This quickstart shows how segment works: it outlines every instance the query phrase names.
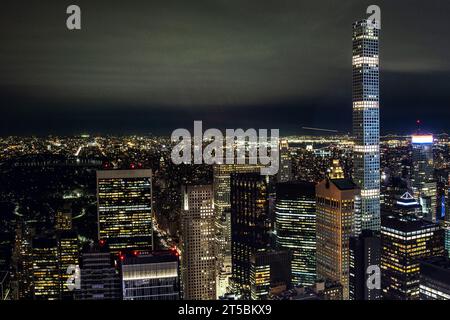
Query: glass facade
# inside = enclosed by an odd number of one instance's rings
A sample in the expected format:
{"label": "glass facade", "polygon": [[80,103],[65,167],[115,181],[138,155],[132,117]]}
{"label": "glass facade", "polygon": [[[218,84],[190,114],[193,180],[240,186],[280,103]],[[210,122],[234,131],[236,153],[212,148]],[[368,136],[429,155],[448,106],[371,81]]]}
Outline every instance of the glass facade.
{"label": "glass facade", "polygon": [[424,259],[436,256],[440,256],[444,254],[444,235],[442,230],[439,225],[413,216],[402,216],[394,214],[387,214],[382,217],[381,238],[381,269],[383,297],[390,300],[419,300],[420,261]]}
{"label": "glass facade", "polygon": [[313,285],[316,279],[316,215],[315,192],[315,184],[306,182],[293,182],[291,183],[283,183],[277,185],[277,189],[275,210],[275,224],[276,244],[278,249],[289,249],[292,253],[292,284],[307,286]]}
{"label": "glass facade", "polygon": [[152,233],[152,217],[151,174],[151,170],[106,170],[97,172],[98,221],[99,240],[105,240],[113,252],[132,250],[150,250],[153,248]]}
{"label": "glass facade", "polygon": [[380,175],[379,120],[379,28],[377,21],[362,20],[353,24],[353,133],[355,141],[354,150],[354,181],[361,188],[358,210],[355,210],[354,233],[359,234],[363,229],[380,230]]}
{"label": "glass facade", "polygon": [[231,196],[232,250],[232,282],[233,290],[244,299],[250,299],[250,278],[251,258],[257,251],[265,251],[270,243],[269,238],[269,233],[271,229],[271,224],[268,207],[268,195],[266,178],[258,173],[240,173],[231,175]]}

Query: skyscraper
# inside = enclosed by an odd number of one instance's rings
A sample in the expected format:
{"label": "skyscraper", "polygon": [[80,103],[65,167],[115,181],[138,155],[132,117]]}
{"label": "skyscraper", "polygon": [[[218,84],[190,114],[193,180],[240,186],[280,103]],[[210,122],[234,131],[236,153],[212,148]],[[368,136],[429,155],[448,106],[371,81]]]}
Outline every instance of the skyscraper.
{"label": "skyscraper", "polygon": [[316,253],[317,276],[323,280],[330,280],[339,282],[343,287],[343,291],[344,299],[349,299],[349,239],[351,235],[354,207],[355,196],[359,191],[356,186],[351,180],[343,179],[325,179],[316,186]]}
{"label": "skyscraper", "polygon": [[250,276],[251,300],[267,300],[269,297],[272,289],[282,287],[282,290],[288,290],[291,286],[291,262],[292,256],[290,251],[275,251],[269,250],[258,252],[252,255],[251,259]]}
{"label": "skyscraper", "polygon": [[122,295],[119,271],[116,265],[107,245],[104,241],[100,241],[100,245],[93,245],[85,247],[81,255],[80,272],[80,290],[77,290],[75,298],[79,300],[120,300]]}
{"label": "skyscraper", "polygon": [[251,283],[250,279],[251,259],[252,255],[258,252],[266,250],[270,243],[270,238],[269,233],[272,227],[269,215],[267,181],[266,177],[262,176],[258,173],[238,173],[231,176],[231,210],[232,252],[232,284],[233,290],[244,299],[250,299],[250,289]]}
{"label": "skyscraper", "polygon": [[411,137],[412,149],[412,184],[415,197],[420,200],[420,202],[425,219],[435,222],[436,221],[437,207],[437,183],[434,177],[434,168],[433,147],[434,137],[430,134],[416,134]]}
{"label": "skyscraper", "polygon": [[288,140],[284,139],[283,138],[280,142],[279,146],[280,150],[279,152],[280,156],[280,166],[278,176],[278,182],[287,182],[291,180],[292,178],[292,165],[289,150],[289,145]]}
{"label": "skyscraper", "polygon": [[60,298],[60,278],[58,258],[58,245],[56,239],[50,238],[36,238],[32,240],[33,255],[32,253],[33,265],[33,269],[34,299],[39,300],[55,300]]}
{"label": "skyscraper", "polygon": [[292,283],[296,285],[309,286],[314,284],[316,279],[316,213],[315,190],[315,184],[307,182],[288,182],[286,183],[277,184],[276,189],[275,222],[276,245],[278,249],[284,249],[292,251]]}
{"label": "skyscraper", "polygon": [[354,150],[354,180],[360,189],[359,204],[355,211],[355,233],[368,229],[379,231],[380,227],[380,170],[379,121],[379,35],[380,29],[378,20],[362,20],[353,24],[353,133],[355,141]]}
{"label": "skyscraper", "polygon": [[152,207],[151,170],[105,170],[103,171],[97,171],[97,190],[98,212],[98,234],[99,240],[105,240],[113,252],[132,250],[153,250]]}
{"label": "skyscraper", "polygon": [[392,300],[419,300],[420,264],[421,260],[436,256],[440,256],[444,254],[444,246],[443,231],[438,224],[415,217],[411,215],[405,215],[391,214],[388,212],[382,214],[381,241],[381,245],[382,249],[381,256],[382,289],[384,298]]}
{"label": "skyscraper", "polygon": [[380,237],[371,230],[363,230],[361,234],[352,238],[351,236],[349,245],[350,253],[349,280],[349,296],[351,300],[377,300],[381,299],[381,289],[374,288],[370,288],[367,284],[369,274],[368,271],[371,266],[379,266],[381,258],[381,248]]}
{"label": "skyscraper", "polygon": [[216,270],[217,264],[215,252],[215,222],[213,206],[213,189],[211,185],[198,185],[194,186],[182,186],[182,193],[181,234],[182,241],[181,252],[183,294],[185,299],[194,300],[212,300],[216,299]]}
{"label": "skyscraper", "polygon": [[123,294],[123,300],[176,300],[180,299],[180,286],[179,263],[179,259],[176,253],[172,251],[162,251],[160,252],[145,253],[136,252],[126,255],[121,258],[121,275]]}
{"label": "skyscraper", "polygon": [[228,292],[229,286],[229,280],[231,276],[231,213],[230,209],[231,205],[230,201],[231,173],[260,172],[261,165],[239,164],[221,164],[214,166],[213,170],[214,188],[214,211],[216,227],[215,235],[216,239],[217,271],[217,277],[216,284],[218,297],[222,296]]}
{"label": "skyscraper", "polygon": [[68,287],[66,283],[70,276],[67,272],[69,266],[79,265],[79,256],[78,237],[76,233],[71,231],[63,231],[58,233],[57,237],[58,247],[58,266],[60,279],[60,283],[61,297],[64,299],[73,299],[73,293]]}

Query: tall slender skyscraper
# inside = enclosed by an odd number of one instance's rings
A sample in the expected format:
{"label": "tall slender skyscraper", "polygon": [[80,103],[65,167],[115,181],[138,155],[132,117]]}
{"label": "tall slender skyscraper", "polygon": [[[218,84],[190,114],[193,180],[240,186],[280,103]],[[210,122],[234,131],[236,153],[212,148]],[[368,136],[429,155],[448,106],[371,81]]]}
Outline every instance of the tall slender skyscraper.
{"label": "tall slender skyscraper", "polygon": [[132,250],[153,250],[152,223],[152,209],[151,170],[106,170],[97,172],[98,226],[99,240],[104,240],[113,252]]}
{"label": "tall slender skyscraper", "polygon": [[355,211],[355,234],[360,233],[362,229],[380,230],[380,159],[379,136],[379,35],[380,28],[378,21],[370,20],[363,20],[353,23],[353,133],[355,141],[354,150],[354,180],[361,190],[358,198],[360,202]]}
{"label": "tall slender skyscraper", "polygon": [[216,269],[215,238],[215,223],[213,205],[213,189],[211,185],[197,185],[193,186],[182,186],[182,192],[183,202],[181,218],[182,255],[181,253],[183,293],[186,300],[212,300],[216,299]]}

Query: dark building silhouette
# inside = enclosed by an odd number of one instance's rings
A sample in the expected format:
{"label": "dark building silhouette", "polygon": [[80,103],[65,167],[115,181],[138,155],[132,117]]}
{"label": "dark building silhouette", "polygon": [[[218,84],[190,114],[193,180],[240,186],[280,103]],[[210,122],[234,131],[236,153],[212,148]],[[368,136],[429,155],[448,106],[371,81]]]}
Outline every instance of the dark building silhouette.
{"label": "dark building silhouette", "polygon": [[234,291],[245,299],[250,299],[250,289],[251,283],[250,279],[251,259],[252,255],[259,251],[266,250],[270,242],[271,221],[269,216],[267,182],[266,177],[262,176],[258,173],[238,173],[231,176],[231,220],[232,242],[232,286]]}
{"label": "dark building silhouette", "polygon": [[291,267],[292,253],[289,251],[274,251],[270,250],[256,253],[251,257],[250,277],[251,287],[251,300],[267,300],[272,290],[273,289],[278,288],[289,289],[291,286]]}
{"label": "dark building silhouette", "polygon": [[121,299],[121,291],[119,271],[115,264],[112,254],[111,254],[107,245],[102,242],[98,245],[87,246],[81,255],[80,268],[80,289],[76,294],[76,299],[81,300],[116,300]]}
{"label": "dark building silhouette", "polygon": [[434,257],[420,262],[420,300],[450,300],[450,259],[446,256],[439,257]]}
{"label": "dark building silhouette", "polygon": [[371,230],[363,230],[359,236],[350,238],[349,243],[350,256],[349,273],[349,296],[351,300],[377,300],[381,299],[381,289],[373,288],[369,288],[367,284],[369,273],[368,273],[370,266],[376,266],[379,268],[381,260],[381,241],[379,236]]}
{"label": "dark building silhouette", "polygon": [[290,250],[292,253],[292,280],[294,285],[299,285],[308,286],[314,284],[316,277],[316,215],[315,184],[308,182],[289,182],[277,184],[276,189],[275,222],[276,245],[278,249]]}

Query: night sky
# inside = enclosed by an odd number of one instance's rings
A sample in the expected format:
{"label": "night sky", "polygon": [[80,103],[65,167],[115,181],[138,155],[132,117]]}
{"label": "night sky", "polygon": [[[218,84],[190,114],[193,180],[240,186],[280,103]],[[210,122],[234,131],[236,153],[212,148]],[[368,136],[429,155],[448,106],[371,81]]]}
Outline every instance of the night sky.
{"label": "night sky", "polygon": [[[351,130],[351,35],[353,21],[364,18],[367,5],[378,4],[382,11],[381,56],[381,133],[406,133],[414,129],[416,119],[422,119],[425,129],[438,133],[450,130],[450,0],[389,0],[383,1],[337,0],[233,0],[85,1],[3,0],[0,10],[0,135],[107,133],[118,134],[141,133],[168,134],[178,127],[192,128],[194,120],[204,120],[204,127],[233,128],[281,128],[281,135],[311,133],[301,129],[302,126],[329,128],[347,132]],[[69,31],[66,27],[66,7],[71,4],[80,5],[82,12],[82,31]]]}

